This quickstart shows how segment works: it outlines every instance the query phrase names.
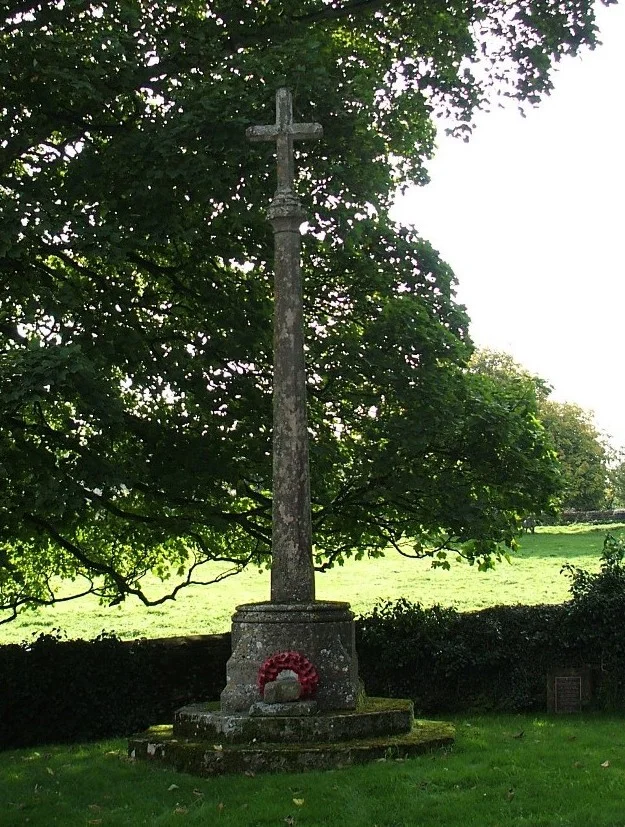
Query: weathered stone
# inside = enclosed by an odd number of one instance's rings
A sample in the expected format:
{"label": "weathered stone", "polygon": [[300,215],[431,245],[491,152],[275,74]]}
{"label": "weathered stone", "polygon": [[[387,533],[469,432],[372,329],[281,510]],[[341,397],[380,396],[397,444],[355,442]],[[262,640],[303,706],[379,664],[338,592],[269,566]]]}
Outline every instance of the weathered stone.
{"label": "weathered stone", "polygon": [[301,237],[299,228],[306,216],[293,189],[294,173],[293,140],[319,139],[323,132],[321,125],[314,123],[297,124],[293,122],[292,99],[289,89],[281,88],[276,93],[276,124],[249,127],[246,136],[253,141],[275,141],[277,149],[277,168],[278,186],[268,213],[274,229],[274,363],[273,386],[273,490],[271,600],[278,602],[309,602],[315,599],[312,543],[303,323],[303,303],[300,259]]}
{"label": "weathered stone", "polygon": [[308,659],[318,672],[319,682],[314,699],[322,710],[355,709],[359,686],[353,615],[347,603],[318,601],[308,604],[279,604],[271,602],[238,606],[232,622],[232,654],[227,665],[227,684],[221,695],[222,711],[230,713],[247,712],[253,703],[262,700],[258,686],[258,671],[267,658],[281,651],[296,651]]}
{"label": "weathered stone", "polygon": [[[322,711],[316,710],[316,714],[301,714],[306,708],[307,702],[280,705],[279,709],[290,708],[296,714],[274,715],[262,716],[250,712],[230,714],[215,709],[215,704],[194,704],[176,711],[174,719],[174,737],[206,740],[215,743],[320,743],[355,740],[369,736],[378,737],[410,732],[413,722],[413,705],[409,700],[365,698],[355,711]],[[262,705],[258,702],[251,709],[262,710]]]}
{"label": "weathered stone", "polygon": [[233,652],[227,667],[227,685],[221,696],[223,712],[245,712],[259,700],[258,671],[267,658],[284,651],[294,651],[306,657],[320,675],[315,697],[320,709],[354,709],[357,695],[357,663],[354,640],[353,616],[347,604],[315,602],[315,593],[311,521],[303,323],[303,304],[300,256],[301,243],[300,226],[305,216],[293,187],[294,175],[293,140],[321,138],[323,128],[318,124],[294,124],[290,90],[282,88],[276,94],[276,124],[248,128],[249,140],[277,142],[278,187],[269,209],[269,219],[273,225],[275,250],[274,279],[273,485],[271,603],[240,606],[233,618],[232,633]]}
{"label": "weathered stone", "polygon": [[293,701],[297,701],[300,697],[301,687],[297,678],[289,678],[285,679],[280,679],[273,681],[269,681],[265,684],[263,692],[263,699],[266,704],[286,704]]}
{"label": "weathered stone", "polygon": [[276,94],[276,123],[269,125],[251,126],[246,131],[247,139],[253,142],[271,141],[276,143],[277,151],[278,193],[285,190],[290,191],[293,185],[294,173],[293,140],[308,140],[321,138],[323,134],[323,127],[317,123],[297,123],[293,122],[292,100],[291,91],[284,87],[279,89]]}
{"label": "weathered stone", "polygon": [[264,716],[282,717],[305,716],[316,714],[318,710],[318,704],[314,701],[298,701],[286,703],[266,703],[261,701],[254,704],[250,707],[249,716]]}
{"label": "weathered stone", "polygon": [[[276,96],[276,125],[249,128],[248,137],[253,140],[276,140],[278,159],[278,188],[269,210],[275,241],[273,490],[271,602],[238,606],[232,622],[232,655],[227,665],[227,684],[221,696],[221,711],[199,703],[176,711],[173,729],[157,728],[129,740],[130,758],[157,760],[167,766],[200,775],[242,772],[293,771],[339,767],[389,757],[404,758],[453,741],[453,726],[420,722],[414,726],[412,702],[403,700],[367,699],[359,687],[353,616],[347,603],[315,601],[310,501],[299,225],[305,217],[293,188],[293,140],[320,137],[322,130],[318,124],[293,124],[291,94],[282,88]],[[268,681],[263,698],[259,687],[275,674],[273,657],[285,653],[292,668],[301,670],[295,681]],[[303,687],[315,700],[300,700],[294,684]]]}
{"label": "weathered stone", "polygon": [[448,723],[417,721],[409,732],[396,735],[369,737],[348,742],[275,744],[252,743],[238,744],[181,740],[173,736],[171,727],[158,727],[129,740],[129,755],[131,759],[151,760],[172,769],[201,776],[212,776],[232,773],[293,772],[339,768],[380,760],[393,760],[409,758],[453,743],[455,729]]}

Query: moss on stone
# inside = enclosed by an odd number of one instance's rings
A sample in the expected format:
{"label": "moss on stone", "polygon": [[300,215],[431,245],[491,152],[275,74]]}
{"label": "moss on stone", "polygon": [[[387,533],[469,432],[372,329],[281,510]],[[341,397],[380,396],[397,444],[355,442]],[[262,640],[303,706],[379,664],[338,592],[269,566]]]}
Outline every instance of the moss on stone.
{"label": "moss on stone", "polygon": [[[357,739],[407,733],[411,730],[413,719],[413,706],[409,700],[395,699],[363,698],[355,710],[328,710],[309,715],[300,715],[296,705],[285,704],[281,714],[271,715],[252,715],[210,710],[207,704],[192,704],[177,711],[174,721],[174,735],[180,739],[199,740],[231,744],[272,743],[304,743],[347,742]],[[285,714],[287,709],[293,714]]]}
{"label": "moss on stone", "polygon": [[[129,741],[129,754],[136,759],[152,760],[176,770],[202,776],[248,772],[294,772],[338,768],[383,759],[399,759],[408,758],[452,743],[454,738],[454,726],[443,722],[417,721],[410,732],[396,735],[357,739],[338,743],[255,744],[214,744],[206,741],[174,738],[172,727],[155,727]],[[369,699],[380,701],[386,699]]]}

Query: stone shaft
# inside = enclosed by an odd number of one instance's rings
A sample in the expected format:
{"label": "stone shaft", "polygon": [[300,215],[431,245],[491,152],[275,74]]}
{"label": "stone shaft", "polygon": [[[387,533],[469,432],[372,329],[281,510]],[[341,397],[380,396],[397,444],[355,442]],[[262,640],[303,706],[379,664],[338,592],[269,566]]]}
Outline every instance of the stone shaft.
{"label": "stone shaft", "polygon": [[283,87],[276,94],[276,124],[250,127],[247,131],[248,139],[256,141],[276,141],[277,150],[278,187],[268,213],[274,232],[275,245],[274,282],[274,367],[273,390],[273,495],[271,601],[279,603],[309,603],[315,599],[314,569],[313,565],[307,419],[306,384],[303,329],[303,296],[300,258],[301,240],[299,226],[306,217],[292,188],[294,179],[293,141],[321,137],[322,129],[319,124],[297,124],[293,122],[291,92]]}
{"label": "stone shaft", "polygon": [[269,210],[275,235],[273,422],[273,496],[271,601],[284,603],[309,602],[315,598],[314,570],[313,566],[305,369],[303,336],[302,285],[300,258],[299,215],[295,209],[289,216],[276,215],[277,210]]}

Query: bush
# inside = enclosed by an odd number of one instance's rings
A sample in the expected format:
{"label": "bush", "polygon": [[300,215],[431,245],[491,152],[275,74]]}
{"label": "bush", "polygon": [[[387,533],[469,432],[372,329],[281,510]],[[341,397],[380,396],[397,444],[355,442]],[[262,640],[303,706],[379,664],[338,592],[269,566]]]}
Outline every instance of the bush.
{"label": "bush", "polygon": [[357,619],[357,635],[360,669],[368,694],[385,694],[411,697],[419,714],[427,714],[475,709],[487,709],[513,711],[544,709],[546,704],[546,675],[556,655],[552,631],[562,626],[563,606],[500,606],[477,612],[461,614],[452,609],[437,607],[427,608],[401,600],[394,604],[379,604],[370,615]]}
{"label": "bush", "polygon": [[591,573],[568,564],[562,568],[571,578],[570,590],[572,595],[570,610],[571,626],[579,643],[590,649],[595,649],[601,680],[599,690],[600,701],[604,707],[612,709],[623,709],[625,705],[625,641],[622,628],[625,615],[625,542],[608,533],[604,541],[599,573]]}
{"label": "bush", "polygon": [[128,734],[152,724],[170,721],[176,708],[192,701],[216,700],[225,683],[225,664],[230,652],[229,635],[207,637],[125,642],[111,636],[102,636],[92,641],[63,641],[58,635],[41,635],[33,644],[0,646],[0,746],[5,748],[52,742],[65,742]]}
{"label": "bush", "polygon": [[625,709],[625,638],[621,632],[625,612],[625,543],[609,535],[605,539],[600,573],[594,574],[569,566],[564,567],[571,577],[571,600],[561,605],[501,606],[464,614],[439,607],[426,608],[406,601],[379,604],[372,613],[357,620],[357,634],[360,669],[368,693],[411,697],[419,714],[434,714],[476,709],[522,713],[546,709],[548,675],[560,668],[590,666],[594,687],[593,705],[605,709]]}

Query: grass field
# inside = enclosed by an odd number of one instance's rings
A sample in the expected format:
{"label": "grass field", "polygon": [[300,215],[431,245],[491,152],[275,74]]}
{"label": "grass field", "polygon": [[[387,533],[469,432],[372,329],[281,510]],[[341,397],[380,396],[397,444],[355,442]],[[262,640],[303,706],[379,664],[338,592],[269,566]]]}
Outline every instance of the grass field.
{"label": "grass field", "polygon": [[[527,604],[560,602],[568,598],[568,579],[560,573],[563,562],[568,562],[592,570],[597,568],[604,538],[608,530],[619,534],[625,526],[542,528],[522,538],[520,550],[514,555],[510,564],[503,562],[493,571],[483,573],[462,563],[453,563],[450,571],[431,568],[430,560],[409,560],[392,551],[383,559],[349,562],[317,577],[317,598],[349,601],[357,613],[367,612],[379,600],[395,600],[401,597],[427,605],[439,604],[463,610],[479,609],[490,605],[523,603]],[[16,621],[0,626],[0,644],[30,640],[32,636],[55,629],[61,629],[70,638],[91,639],[103,631],[113,632],[125,639],[225,632],[229,629],[232,612],[237,604],[269,599],[269,573],[250,570],[214,586],[189,588],[175,600],[149,610],[133,600],[116,607],[101,606],[95,598],[60,604],[53,608],[26,613]]]}
{"label": "grass field", "polygon": [[201,779],[126,760],[126,742],[118,740],[80,746],[48,747],[0,753],[0,823],[5,827],[62,825],[66,827],[89,825],[166,825],[199,824],[223,827],[278,827],[285,824],[301,827],[496,827],[507,825],[522,827],[616,827],[625,825],[625,731],[621,717],[584,715],[571,717],[525,716],[464,716],[455,720],[457,735],[455,747],[406,761],[385,760],[365,767],[297,775],[247,776]]}

